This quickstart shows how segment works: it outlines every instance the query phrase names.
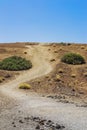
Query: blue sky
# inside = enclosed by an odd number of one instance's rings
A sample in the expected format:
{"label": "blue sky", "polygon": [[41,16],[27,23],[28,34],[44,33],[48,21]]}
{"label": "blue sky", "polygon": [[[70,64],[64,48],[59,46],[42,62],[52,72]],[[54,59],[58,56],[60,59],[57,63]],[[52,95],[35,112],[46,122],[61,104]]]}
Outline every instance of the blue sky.
{"label": "blue sky", "polygon": [[17,42],[22,41],[28,42],[26,41],[47,42],[74,42],[87,43],[87,0],[0,0],[0,42]]}

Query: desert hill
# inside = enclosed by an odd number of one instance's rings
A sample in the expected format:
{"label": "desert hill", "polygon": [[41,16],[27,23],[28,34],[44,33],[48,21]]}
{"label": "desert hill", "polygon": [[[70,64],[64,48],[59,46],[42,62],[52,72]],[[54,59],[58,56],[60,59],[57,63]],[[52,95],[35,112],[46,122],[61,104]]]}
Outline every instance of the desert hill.
{"label": "desert hill", "polygon": [[[44,130],[53,129],[52,125],[47,127],[47,126],[39,124],[39,127],[35,120],[43,121],[41,120],[45,119],[44,123],[45,122],[50,120],[51,124],[53,122],[52,121],[57,123],[57,121],[61,124],[59,128],[60,130],[62,129],[69,130],[67,129],[78,130],[76,129],[82,130],[82,129],[86,130],[87,126],[86,124],[87,114],[86,108],[87,104],[87,45],[85,44],[77,44],[53,43],[49,44],[33,43],[14,43],[10,44],[5,43],[7,44],[0,44],[0,61],[1,61],[11,56],[20,56],[32,62],[32,68],[28,70],[16,71],[14,71],[0,70],[0,112],[1,110],[0,119],[0,126],[1,130],[14,130],[18,130],[24,128],[28,129],[33,130],[38,127],[38,128],[44,128]],[[85,59],[85,63],[83,64],[75,65],[65,63],[61,61],[61,58],[68,53],[74,53],[79,54]],[[25,83],[31,86],[30,89],[19,89],[19,85],[22,83]],[[58,125],[55,125],[55,130],[57,130]],[[78,112],[79,113],[79,117],[81,118],[78,118]],[[64,128],[62,124],[64,124]]]}

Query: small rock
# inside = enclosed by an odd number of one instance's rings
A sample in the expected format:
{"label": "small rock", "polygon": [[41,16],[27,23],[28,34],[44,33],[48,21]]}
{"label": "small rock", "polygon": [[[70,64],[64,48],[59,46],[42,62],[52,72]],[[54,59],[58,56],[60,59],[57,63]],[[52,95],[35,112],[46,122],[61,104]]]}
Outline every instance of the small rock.
{"label": "small rock", "polygon": [[33,117],[33,121],[39,122],[40,120],[40,118],[38,117]]}
{"label": "small rock", "polygon": [[62,127],[58,124],[56,124],[56,129],[60,129]]}
{"label": "small rock", "polygon": [[25,123],[21,120],[19,120],[19,123]]}
{"label": "small rock", "polygon": [[28,117],[23,118],[26,120],[27,120],[31,119]]}
{"label": "small rock", "polygon": [[56,128],[56,125],[54,124],[52,124],[52,128]]}
{"label": "small rock", "polygon": [[40,120],[39,123],[40,125],[44,125],[44,120]]}
{"label": "small rock", "polygon": [[15,124],[13,121],[12,124]]}
{"label": "small rock", "polygon": [[48,119],[48,123],[51,123],[53,121],[49,120]]}
{"label": "small rock", "polygon": [[40,129],[40,126],[38,124],[35,129]]}
{"label": "small rock", "polygon": [[16,127],[16,125],[12,126],[15,127]]}

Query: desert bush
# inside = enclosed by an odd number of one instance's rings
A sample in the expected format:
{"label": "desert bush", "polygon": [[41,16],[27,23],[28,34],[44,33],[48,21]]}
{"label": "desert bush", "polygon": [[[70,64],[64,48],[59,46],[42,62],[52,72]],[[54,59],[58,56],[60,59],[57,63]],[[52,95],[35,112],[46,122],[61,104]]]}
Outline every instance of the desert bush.
{"label": "desert bush", "polygon": [[76,77],[76,74],[71,74],[71,77],[74,78]]}
{"label": "desert bush", "polygon": [[55,50],[54,53],[58,53],[59,52]]}
{"label": "desert bush", "polygon": [[31,85],[30,85],[26,83],[23,83],[19,85],[19,88],[22,89],[31,89]]}
{"label": "desert bush", "polygon": [[68,46],[72,45],[70,44],[72,43],[67,43]]}
{"label": "desert bush", "polygon": [[58,71],[59,73],[63,73],[63,69],[59,69]]}
{"label": "desert bush", "polygon": [[59,51],[63,50],[61,46],[59,49]]}
{"label": "desert bush", "polygon": [[61,45],[66,45],[66,43],[62,42],[58,43]]}
{"label": "desert bush", "polygon": [[2,81],[5,80],[4,77],[0,77],[0,83],[4,82]]}
{"label": "desert bush", "polygon": [[50,49],[49,47],[48,51],[52,50]]}
{"label": "desert bush", "polygon": [[55,80],[59,82],[60,80],[61,82],[61,76],[57,74],[56,75],[56,79]]}
{"label": "desert bush", "polygon": [[85,46],[81,46],[81,49],[85,49]]}
{"label": "desert bush", "polygon": [[86,72],[82,74],[85,75],[83,76],[87,77],[87,72]]}
{"label": "desert bush", "polygon": [[85,59],[79,54],[72,53],[68,53],[64,55],[61,59],[61,61],[65,63],[70,64],[76,65],[85,63]]}
{"label": "desert bush", "polygon": [[24,54],[27,54],[27,52],[24,52]]}
{"label": "desert bush", "polygon": [[32,65],[31,61],[27,60],[24,58],[16,56],[12,56],[12,57],[7,58],[1,61],[0,64],[0,69],[7,70],[16,71],[20,70],[24,70],[28,69],[32,67]]}
{"label": "desert bush", "polygon": [[54,57],[53,59],[49,60],[52,62],[55,61]]}

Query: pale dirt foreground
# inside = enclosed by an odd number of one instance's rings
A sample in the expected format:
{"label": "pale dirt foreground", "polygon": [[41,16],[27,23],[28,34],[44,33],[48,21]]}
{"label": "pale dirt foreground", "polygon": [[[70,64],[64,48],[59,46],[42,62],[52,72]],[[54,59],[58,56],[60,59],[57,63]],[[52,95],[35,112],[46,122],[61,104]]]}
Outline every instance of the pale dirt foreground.
{"label": "pale dirt foreground", "polygon": [[[87,130],[87,108],[80,107],[76,107],[76,106],[72,104],[68,104],[60,103],[56,102],[51,99],[45,98],[46,97],[41,97],[35,93],[30,93],[22,91],[17,88],[20,83],[23,82],[28,81],[37,77],[39,77],[48,73],[51,72],[52,68],[50,64],[47,59],[49,57],[51,57],[51,55],[49,55],[41,45],[37,45],[39,46],[29,47],[29,51],[31,51],[31,54],[33,54],[33,67],[31,70],[23,72],[23,74],[18,77],[14,80],[10,82],[0,86],[0,130],[34,130],[35,128],[34,124],[31,122],[21,124],[17,121],[20,119],[24,119],[24,117],[33,116],[37,116],[41,117],[45,119],[50,119],[55,122],[59,122],[57,123],[62,124],[66,127],[65,128],[64,130]],[[16,124],[16,127],[13,127],[13,123],[12,125],[13,120]]]}

